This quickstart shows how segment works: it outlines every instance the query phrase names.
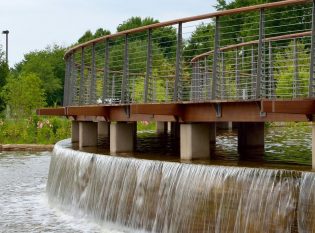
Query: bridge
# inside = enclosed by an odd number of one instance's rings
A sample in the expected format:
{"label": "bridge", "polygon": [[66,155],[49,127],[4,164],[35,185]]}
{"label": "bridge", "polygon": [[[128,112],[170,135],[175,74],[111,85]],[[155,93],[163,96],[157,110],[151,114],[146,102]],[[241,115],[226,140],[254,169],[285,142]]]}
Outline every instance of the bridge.
{"label": "bridge", "polygon": [[[215,139],[215,122],[239,122],[238,138],[239,150],[264,149],[264,123],[277,121],[314,122],[315,103],[315,2],[307,0],[286,0],[277,2],[227,10],[153,24],[101,37],[75,46],[65,53],[66,71],[64,86],[64,106],[59,108],[38,109],[38,115],[51,115],[66,116],[72,120],[72,142],[79,142],[80,147],[97,145],[97,131],[110,136],[110,151],[115,152],[132,151],[137,121],[158,121],[158,129],[164,131],[167,126],[167,122],[171,122],[172,130],[180,136],[181,150],[181,159],[191,159],[210,156],[209,141]],[[313,167],[315,167],[315,139],[313,135]]]}

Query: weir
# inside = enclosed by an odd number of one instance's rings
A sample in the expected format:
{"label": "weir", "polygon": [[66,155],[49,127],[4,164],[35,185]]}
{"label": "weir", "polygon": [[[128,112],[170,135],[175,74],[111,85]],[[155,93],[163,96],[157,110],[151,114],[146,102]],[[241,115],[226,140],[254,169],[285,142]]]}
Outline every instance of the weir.
{"label": "weir", "polygon": [[114,224],[131,228],[135,232],[254,232],[314,232],[315,174],[308,172],[268,169],[214,166],[210,166],[146,160],[94,154],[76,151],[68,148],[70,141],[66,140],[56,143],[51,162],[47,187],[49,201],[64,210],[74,213],[82,213],[99,221],[104,224]]}

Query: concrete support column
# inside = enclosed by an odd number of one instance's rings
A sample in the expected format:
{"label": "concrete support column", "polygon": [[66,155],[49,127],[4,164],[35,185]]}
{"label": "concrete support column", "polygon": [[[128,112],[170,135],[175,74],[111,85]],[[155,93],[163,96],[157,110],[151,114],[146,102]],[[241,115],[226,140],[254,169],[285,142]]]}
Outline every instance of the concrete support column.
{"label": "concrete support column", "polygon": [[210,128],[210,124],[206,123],[197,123],[195,124],[181,124],[180,127],[180,153],[181,159],[188,160],[200,158],[210,158],[210,132],[209,134]]}
{"label": "concrete support column", "polygon": [[264,152],[264,122],[240,122],[238,125],[238,150],[241,156],[241,157],[250,159],[261,160]]}
{"label": "concrete support column", "polygon": [[209,123],[209,132],[210,142],[210,146],[214,146],[216,143],[216,124],[218,123],[214,122],[213,123]]}
{"label": "concrete support column", "polygon": [[315,170],[315,122],[312,122],[312,169]]}
{"label": "concrete support column", "polygon": [[160,134],[166,134],[168,130],[168,123],[166,122],[156,122],[157,133]]}
{"label": "concrete support column", "polygon": [[110,123],[105,121],[102,121],[98,122],[98,136],[103,137],[109,137],[110,125]]}
{"label": "concrete support column", "polygon": [[71,124],[72,124],[72,128],[71,141],[73,143],[79,142],[79,122],[77,121],[72,121]]}
{"label": "concrete support column", "polygon": [[79,125],[79,146],[80,148],[84,147],[93,146],[97,146],[97,123],[95,122],[80,122]]}
{"label": "concrete support column", "polygon": [[134,150],[135,146],[136,128],[136,124],[134,123],[120,122],[111,122],[110,127],[110,152],[116,153],[117,152],[131,152]]}
{"label": "concrete support column", "polygon": [[171,132],[172,136],[177,137],[181,136],[180,135],[180,123],[176,122],[171,122]]}

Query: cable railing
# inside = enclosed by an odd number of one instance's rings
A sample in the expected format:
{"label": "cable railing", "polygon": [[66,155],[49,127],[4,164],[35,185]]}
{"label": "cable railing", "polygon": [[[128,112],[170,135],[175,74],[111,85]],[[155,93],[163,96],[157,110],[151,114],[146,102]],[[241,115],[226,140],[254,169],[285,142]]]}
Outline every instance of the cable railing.
{"label": "cable railing", "polygon": [[277,2],[234,9],[158,23],[124,31],[98,38],[78,45],[67,51],[65,55],[66,69],[64,92],[64,106],[73,106],[104,104],[157,103],[188,101],[193,102],[203,102],[217,100],[237,100],[241,101],[267,99],[285,99],[314,98],[315,94],[314,70],[315,20],[315,9],[314,2],[305,0],[287,0]]}

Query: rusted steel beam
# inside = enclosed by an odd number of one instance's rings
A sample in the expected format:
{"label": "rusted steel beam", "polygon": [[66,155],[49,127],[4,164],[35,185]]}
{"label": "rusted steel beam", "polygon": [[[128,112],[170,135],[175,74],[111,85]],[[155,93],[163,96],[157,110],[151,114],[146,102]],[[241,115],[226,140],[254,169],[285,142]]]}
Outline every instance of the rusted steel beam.
{"label": "rusted steel beam", "polygon": [[67,115],[65,113],[65,109],[67,108],[63,107],[58,107],[60,108],[45,108],[37,109],[36,112],[37,115],[46,116],[63,116]]}
{"label": "rusted steel beam", "polygon": [[290,5],[301,4],[312,2],[309,0],[286,0],[282,1],[257,5],[227,10],[220,11],[212,13],[204,14],[196,16],[189,17],[177,19],[159,23],[149,25],[128,30],[105,36],[91,40],[73,47],[64,54],[66,58],[70,53],[83,47],[89,46],[94,43],[102,42],[109,38],[114,38],[128,34],[131,34],[145,31],[149,29],[153,29],[168,26],[174,25],[180,23],[184,23],[194,21],[207,19],[212,18],[229,15],[237,14],[246,12],[255,11],[262,9],[267,9],[286,6]]}
{"label": "rusted steel beam", "polygon": [[310,100],[262,100],[261,104],[262,108],[262,111],[269,113],[279,113],[298,114],[307,114],[312,115],[310,114],[315,114],[315,100],[314,100],[308,99]]}
{"label": "rusted steel beam", "polygon": [[73,106],[71,107],[67,107],[66,110],[66,115],[69,116],[101,116],[108,117],[109,114],[107,106]]}
{"label": "rusted steel beam", "polygon": [[156,115],[160,115],[179,116],[181,113],[181,108],[180,110],[181,105],[179,104],[135,104],[130,106],[130,113],[133,114],[143,114]]}
{"label": "rusted steel beam", "polygon": [[288,101],[268,100],[262,101],[235,101],[231,102],[225,101],[213,101],[197,103],[185,102],[181,103],[161,104],[143,104],[121,105],[109,105],[89,106],[73,107],[50,109],[41,109],[37,110],[37,115],[46,115],[65,116],[72,117],[77,120],[97,121],[102,116],[102,120],[115,121],[168,121],[191,122],[223,122],[227,121],[240,122],[262,122],[285,121],[296,121],[305,122],[311,120],[310,116],[315,113],[315,100],[294,100]]}

